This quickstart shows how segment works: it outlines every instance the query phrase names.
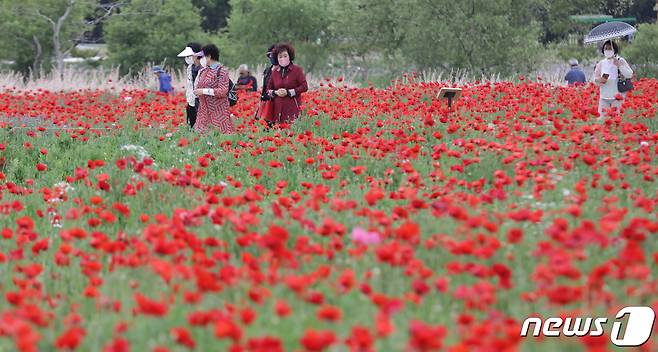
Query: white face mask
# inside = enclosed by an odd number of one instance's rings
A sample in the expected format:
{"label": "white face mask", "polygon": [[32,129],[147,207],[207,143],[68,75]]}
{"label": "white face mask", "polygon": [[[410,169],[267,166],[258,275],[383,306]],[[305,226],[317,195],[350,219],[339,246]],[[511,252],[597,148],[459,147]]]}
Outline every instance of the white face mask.
{"label": "white face mask", "polygon": [[185,57],[185,62],[189,65],[193,64],[194,62],[194,61],[193,57],[189,56],[187,57]]}
{"label": "white face mask", "polygon": [[609,59],[615,56],[614,50],[604,50],[604,56]]}
{"label": "white face mask", "polygon": [[207,68],[207,61],[206,57],[202,57],[200,60],[200,62],[201,66],[205,68],[206,66]]}

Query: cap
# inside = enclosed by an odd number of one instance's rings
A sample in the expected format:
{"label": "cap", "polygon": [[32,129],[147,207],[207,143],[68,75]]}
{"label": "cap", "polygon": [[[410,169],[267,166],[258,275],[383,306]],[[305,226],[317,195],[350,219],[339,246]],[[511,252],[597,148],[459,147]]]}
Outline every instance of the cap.
{"label": "cap", "polygon": [[577,59],[573,58],[571,59],[569,59],[568,64],[569,62],[570,66],[577,66],[579,63]]}
{"label": "cap", "polygon": [[189,47],[185,47],[185,49],[176,56],[179,57],[186,57],[193,56],[195,53],[193,49]]}
{"label": "cap", "polygon": [[155,73],[164,73],[165,71],[159,66],[154,66],[152,70]]}

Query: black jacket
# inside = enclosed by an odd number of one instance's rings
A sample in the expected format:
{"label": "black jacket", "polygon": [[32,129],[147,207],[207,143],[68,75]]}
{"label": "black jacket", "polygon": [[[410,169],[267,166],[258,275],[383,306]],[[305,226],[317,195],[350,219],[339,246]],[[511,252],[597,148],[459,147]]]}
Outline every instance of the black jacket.
{"label": "black jacket", "polygon": [[267,92],[266,88],[272,72],[273,66],[270,66],[264,70],[263,75],[263,82],[261,96],[261,101],[266,101],[271,99]]}

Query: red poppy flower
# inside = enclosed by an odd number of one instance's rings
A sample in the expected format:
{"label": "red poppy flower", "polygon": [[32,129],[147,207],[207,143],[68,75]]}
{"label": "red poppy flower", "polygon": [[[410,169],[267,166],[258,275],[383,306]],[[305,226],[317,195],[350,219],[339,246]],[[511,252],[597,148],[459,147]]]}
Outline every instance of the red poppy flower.
{"label": "red poppy flower", "polygon": [[325,330],[318,331],[314,330],[307,330],[304,334],[304,336],[300,339],[300,343],[305,347],[307,351],[323,351],[327,349],[337,341],[335,334],[331,331]]}

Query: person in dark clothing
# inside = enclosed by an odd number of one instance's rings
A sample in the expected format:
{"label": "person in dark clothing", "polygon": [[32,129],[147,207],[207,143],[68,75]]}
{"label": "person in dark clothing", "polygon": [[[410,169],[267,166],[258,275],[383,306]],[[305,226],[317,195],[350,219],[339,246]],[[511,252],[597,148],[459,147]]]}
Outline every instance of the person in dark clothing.
{"label": "person in dark clothing", "polygon": [[239,77],[237,83],[236,89],[241,90],[253,92],[257,91],[257,82],[256,78],[252,76],[246,64],[242,64],[239,68]]}
{"label": "person in dark clothing", "polygon": [[579,66],[578,60],[574,59],[570,59],[569,62],[571,69],[565,76],[565,81],[567,81],[569,85],[580,85],[585,84],[586,80],[585,74]]}
{"label": "person in dark clothing", "polygon": [[278,66],[277,58],[271,54],[276,45],[274,44],[268,48],[267,57],[270,63],[270,65],[264,70],[263,75],[263,81],[261,97],[261,101],[267,101],[272,98],[267,94],[266,89],[269,80],[274,67]]}
{"label": "person in dark clothing", "polygon": [[263,72],[263,82],[259,107],[256,113],[256,119],[262,119],[266,121],[269,129],[273,126],[272,118],[273,114],[273,101],[272,97],[268,94],[266,89],[274,68],[278,67],[278,63],[276,55],[275,57],[272,53],[277,44],[272,44],[268,49],[267,54],[266,54],[270,64]]}

